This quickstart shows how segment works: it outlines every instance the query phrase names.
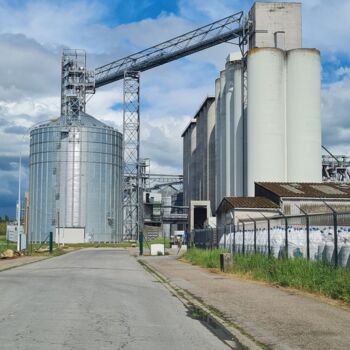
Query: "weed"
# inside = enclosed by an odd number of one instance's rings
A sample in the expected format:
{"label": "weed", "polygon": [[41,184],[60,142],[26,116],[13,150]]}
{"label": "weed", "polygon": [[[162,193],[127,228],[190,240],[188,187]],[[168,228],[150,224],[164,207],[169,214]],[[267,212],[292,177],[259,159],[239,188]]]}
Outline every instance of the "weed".
{"label": "weed", "polygon": [[[345,268],[336,268],[323,262],[308,261],[302,258],[286,259],[278,259],[259,254],[250,254],[246,255],[238,254],[233,254],[233,261],[232,272],[248,276],[253,279],[265,281],[285,287],[291,287],[310,292],[319,293],[335,299],[338,299],[350,303],[350,270]],[[183,258],[194,264],[209,268],[219,268],[219,256],[224,251],[220,249],[208,250],[203,250],[194,248],[189,250],[184,254]]]}

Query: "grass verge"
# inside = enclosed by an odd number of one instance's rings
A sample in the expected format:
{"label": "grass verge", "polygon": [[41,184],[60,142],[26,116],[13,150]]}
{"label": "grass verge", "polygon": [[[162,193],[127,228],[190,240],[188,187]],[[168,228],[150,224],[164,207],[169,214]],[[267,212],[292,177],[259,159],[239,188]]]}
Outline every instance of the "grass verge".
{"label": "grass verge", "polygon": [[[231,272],[246,276],[252,279],[270,282],[285,287],[290,287],[310,292],[324,295],[328,297],[350,303],[350,270],[343,268],[335,268],[326,263],[320,262],[308,261],[302,258],[286,259],[277,259],[258,254],[244,255],[236,253],[233,257],[233,264]],[[220,253],[225,252],[219,249],[205,250],[194,248],[187,251],[182,257],[193,264],[208,268],[219,268],[220,260],[219,261]]]}

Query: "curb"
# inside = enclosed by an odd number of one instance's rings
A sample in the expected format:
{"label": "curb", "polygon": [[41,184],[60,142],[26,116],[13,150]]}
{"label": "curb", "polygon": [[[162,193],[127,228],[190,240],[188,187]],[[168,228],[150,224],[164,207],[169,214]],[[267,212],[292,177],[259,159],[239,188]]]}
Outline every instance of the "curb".
{"label": "curb", "polygon": [[38,262],[49,259],[50,258],[52,257],[44,257],[46,258],[36,259],[38,260],[33,260],[28,262],[24,262],[20,264],[11,266],[6,266],[8,267],[2,268],[0,266],[0,273],[4,271],[11,270],[9,269],[14,269],[18,267],[20,267]]}
{"label": "curb", "polygon": [[[209,326],[209,327],[226,345],[232,349],[247,349],[256,350],[267,349],[267,347],[256,341],[251,337],[243,332],[239,327],[228,321],[223,318],[220,313],[202,302],[189,292],[177,286],[144,260],[140,259],[136,260],[150,273],[165,286],[168,290],[180,300],[186,308],[200,314],[202,321],[204,317],[204,320]],[[224,337],[220,337],[218,333],[222,333],[226,333]]]}

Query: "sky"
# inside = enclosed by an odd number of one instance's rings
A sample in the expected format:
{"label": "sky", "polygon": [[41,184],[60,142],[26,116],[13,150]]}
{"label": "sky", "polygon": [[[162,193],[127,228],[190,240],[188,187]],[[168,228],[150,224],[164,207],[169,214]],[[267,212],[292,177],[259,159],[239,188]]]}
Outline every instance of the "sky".
{"label": "sky", "polygon": [[[14,217],[16,201],[18,194],[18,173],[19,155],[22,154],[22,190],[28,190],[28,178],[29,130],[35,124],[58,116],[60,97],[60,61],[63,48],[78,48],[86,50],[88,67],[92,69],[242,10],[248,11],[253,1],[243,0],[109,0],[101,1],[85,0],[0,0],[0,216],[7,215]],[[238,49],[230,44],[223,44],[143,73],[141,77],[141,156],[151,158],[151,172],[182,174],[182,144],[181,133],[206,96],[214,94],[214,81],[224,66],[226,55]],[[350,0],[303,0],[303,46],[318,48],[322,56],[322,142],[334,153],[350,155],[350,40]],[[122,82],[116,82],[98,90],[87,105],[87,113],[122,131]]]}

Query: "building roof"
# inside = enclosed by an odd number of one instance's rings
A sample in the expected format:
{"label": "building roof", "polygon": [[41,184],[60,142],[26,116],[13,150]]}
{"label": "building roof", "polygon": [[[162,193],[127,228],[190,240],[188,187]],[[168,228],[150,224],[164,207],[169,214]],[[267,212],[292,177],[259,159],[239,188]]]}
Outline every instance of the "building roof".
{"label": "building roof", "polygon": [[280,197],[295,198],[339,198],[350,199],[350,183],[338,182],[309,183],[285,183],[263,182],[257,182],[256,185]]}
{"label": "building roof", "polygon": [[[74,126],[95,127],[110,129],[115,129],[112,127],[107,125],[101,121],[88,114],[84,112],[80,112],[79,119],[75,120],[73,119],[70,125]],[[60,116],[59,118],[53,119],[48,121],[42,122],[33,126],[32,129],[34,129],[44,127],[49,127],[64,126],[66,125],[64,116]]]}
{"label": "building roof", "polygon": [[213,102],[215,101],[215,97],[211,96],[207,96],[204,100],[195,114],[194,118],[197,119],[201,111],[208,102],[214,103]]}
{"label": "building roof", "polygon": [[226,208],[227,209],[253,209],[257,210],[264,209],[279,209],[279,206],[275,203],[268,199],[264,197],[225,197],[220,204],[218,210]]}
{"label": "building roof", "polygon": [[181,137],[185,137],[184,136],[190,127],[194,124],[196,124],[196,120],[195,119],[191,119],[189,123],[187,125],[185,129],[181,135]]}

